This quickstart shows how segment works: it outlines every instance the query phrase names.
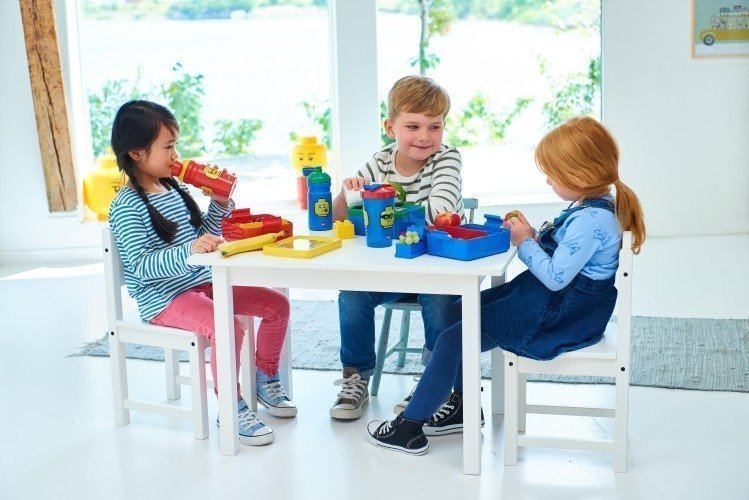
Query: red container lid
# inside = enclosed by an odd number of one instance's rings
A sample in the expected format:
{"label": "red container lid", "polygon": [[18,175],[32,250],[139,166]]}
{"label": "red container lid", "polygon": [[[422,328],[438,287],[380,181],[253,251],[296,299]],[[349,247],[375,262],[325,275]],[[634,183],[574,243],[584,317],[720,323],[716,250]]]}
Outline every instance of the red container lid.
{"label": "red container lid", "polygon": [[361,193],[362,198],[373,199],[380,199],[395,198],[396,194],[396,190],[388,184],[373,184],[369,185],[365,185]]}

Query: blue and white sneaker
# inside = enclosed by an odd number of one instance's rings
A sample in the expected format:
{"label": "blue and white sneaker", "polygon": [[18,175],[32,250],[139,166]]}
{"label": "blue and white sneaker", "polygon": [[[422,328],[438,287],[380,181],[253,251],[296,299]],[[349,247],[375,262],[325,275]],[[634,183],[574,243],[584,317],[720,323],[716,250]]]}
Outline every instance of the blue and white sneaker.
{"label": "blue and white sneaker", "polygon": [[[272,429],[257,418],[253,411],[249,408],[244,399],[238,400],[238,414],[239,442],[246,445],[257,446],[268,444],[274,441],[275,434]],[[220,428],[219,418],[216,422]]]}
{"label": "blue and white sneaker", "polygon": [[291,418],[297,416],[297,408],[293,402],[287,396],[277,373],[272,375],[265,374],[262,370],[258,369],[256,373],[257,397],[259,403],[266,407],[270,414],[277,417]]}

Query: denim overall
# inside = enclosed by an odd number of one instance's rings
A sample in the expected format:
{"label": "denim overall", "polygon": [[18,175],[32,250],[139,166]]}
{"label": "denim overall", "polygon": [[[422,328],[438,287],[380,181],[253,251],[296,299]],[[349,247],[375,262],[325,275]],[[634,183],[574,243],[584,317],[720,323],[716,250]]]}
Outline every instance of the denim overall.
{"label": "denim overall", "polygon": [[[510,282],[482,292],[482,332],[501,348],[525,357],[541,360],[553,359],[564,352],[584,348],[600,341],[614,308],[617,294],[614,276],[601,280],[594,280],[579,273],[569,284],[559,291],[551,291],[527,269]],[[575,211],[590,207],[605,209],[614,212],[614,205],[608,199],[596,198],[586,200],[579,206],[563,210],[550,226],[545,223],[538,235],[538,244],[551,257],[558,245],[552,236]]]}

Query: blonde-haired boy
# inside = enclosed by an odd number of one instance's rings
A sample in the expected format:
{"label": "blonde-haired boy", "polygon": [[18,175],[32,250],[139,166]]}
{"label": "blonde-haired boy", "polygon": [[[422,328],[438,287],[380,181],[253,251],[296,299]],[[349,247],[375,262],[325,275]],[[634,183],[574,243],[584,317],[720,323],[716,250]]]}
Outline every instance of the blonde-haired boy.
{"label": "blonde-haired boy", "polygon": [[[465,222],[462,198],[461,155],[456,149],[442,144],[445,119],[450,107],[450,98],[443,88],[428,77],[408,76],[397,80],[388,94],[388,115],[384,122],[384,128],[388,136],[395,141],[376,153],[355,176],[344,180],[341,191],[334,200],[333,213],[336,220],[346,219],[348,209],[345,191],[359,191],[364,184],[398,182],[406,190],[406,201],[424,205],[428,224],[433,224],[434,217],[441,212],[457,212]],[[358,419],[362,414],[362,409],[368,400],[368,383],[376,364],[375,343],[374,310],[377,305],[393,302],[410,296],[404,293],[341,291],[339,295],[339,317],[341,337],[340,355],[343,367],[343,378],[335,382],[343,387],[330,411],[330,416],[340,419]],[[438,335],[450,325],[446,325],[448,306],[458,297],[440,295],[421,294],[414,296],[421,305],[425,329],[425,344],[421,362],[426,366]],[[395,409],[396,413],[404,409],[410,399],[410,393]]]}

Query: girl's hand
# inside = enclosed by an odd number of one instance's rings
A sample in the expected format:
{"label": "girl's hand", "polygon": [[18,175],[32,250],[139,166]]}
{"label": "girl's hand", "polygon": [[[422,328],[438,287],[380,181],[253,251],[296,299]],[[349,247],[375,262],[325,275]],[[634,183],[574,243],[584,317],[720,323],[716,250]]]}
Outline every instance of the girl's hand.
{"label": "girl's hand", "polygon": [[[504,219],[505,223],[514,218],[518,219],[523,223],[530,226],[530,225],[523,213],[518,210],[515,210],[510,212],[505,215]],[[504,227],[509,227],[506,223]]]}
{"label": "girl's hand", "polygon": [[345,189],[349,190],[358,191],[362,189],[366,182],[366,179],[359,177],[351,177],[343,180],[342,184]]}
{"label": "girl's hand", "polygon": [[223,242],[223,238],[215,236],[211,234],[204,234],[194,241],[191,246],[191,253],[208,253],[212,252],[216,250],[219,244]]}
{"label": "girl's hand", "polygon": [[505,222],[505,226],[510,229],[510,238],[513,245],[518,246],[527,239],[533,237],[534,232],[531,226],[527,222],[523,222],[519,217],[512,217]]}
{"label": "girl's hand", "polygon": [[222,197],[217,195],[214,193],[208,191],[203,188],[202,191],[205,196],[207,196],[213,200],[222,207],[224,208],[228,208],[229,200],[229,198]]}

